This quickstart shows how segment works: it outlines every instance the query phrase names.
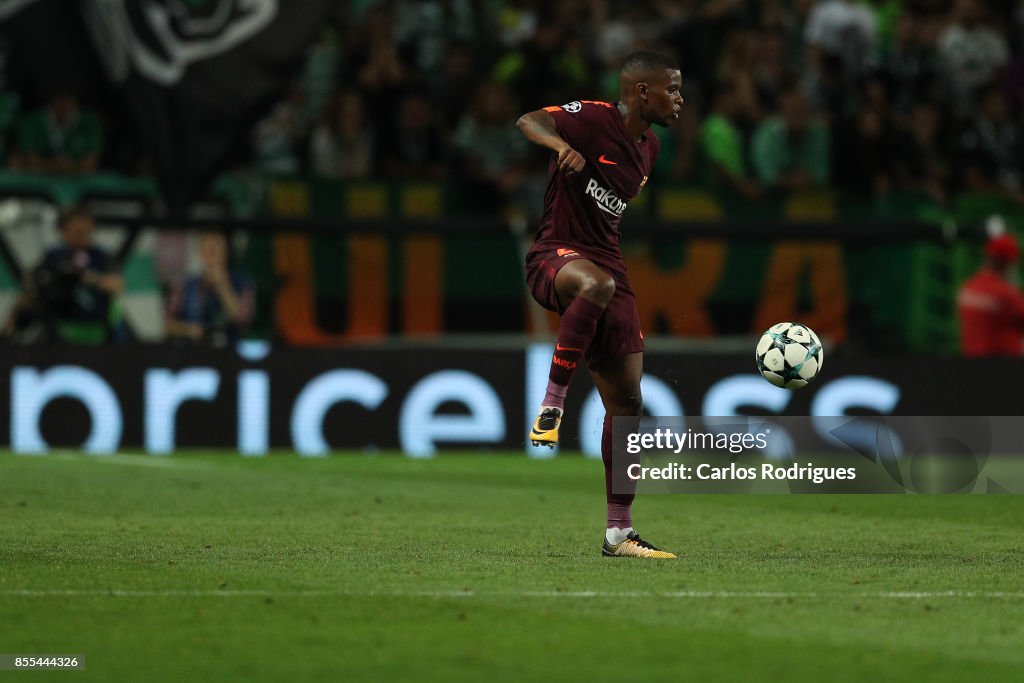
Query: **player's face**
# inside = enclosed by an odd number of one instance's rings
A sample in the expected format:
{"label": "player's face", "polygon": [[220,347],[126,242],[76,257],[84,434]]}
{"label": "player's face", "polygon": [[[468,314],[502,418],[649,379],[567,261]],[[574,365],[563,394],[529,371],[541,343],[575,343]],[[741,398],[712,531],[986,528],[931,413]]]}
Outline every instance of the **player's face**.
{"label": "player's face", "polygon": [[680,92],[681,86],[681,74],[679,70],[666,69],[650,81],[647,88],[647,117],[649,121],[667,127],[679,118],[679,112],[684,102]]}

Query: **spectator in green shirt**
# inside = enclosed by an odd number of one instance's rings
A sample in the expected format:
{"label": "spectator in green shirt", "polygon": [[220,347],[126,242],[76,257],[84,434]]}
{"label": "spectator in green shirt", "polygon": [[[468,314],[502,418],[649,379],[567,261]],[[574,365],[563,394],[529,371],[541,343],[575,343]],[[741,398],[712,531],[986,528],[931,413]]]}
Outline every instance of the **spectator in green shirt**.
{"label": "spectator in green shirt", "polygon": [[769,188],[787,191],[803,190],[826,185],[829,180],[829,158],[830,134],[826,124],[812,117],[806,100],[796,87],[790,87],[780,96],[780,110],[778,114],[763,121],[755,132],[752,143],[752,159],[758,180]]}
{"label": "spectator in green shirt", "polygon": [[53,96],[46,107],[30,112],[21,122],[18,133],[19,156],[14,166],[35,172],[61,174],[87,174],[96,170],[103,145],[102,131],[96,115],[81,108],[76,97],[70,93],[64,92]]}
{"label": "spectator in green shirt", "polygon": [[715,91],[712,111],[702,124],[699,135],[700,148],[703,159],[707,162],[711,175],[711,183],[716,189],[723,186],[731,189],[750,199],[756,199],[763,195],[761,186],[749,176],[744,156],[744,144],[742,133],[737,124],[740,110],[740,105],[735,86],[730,80],[718,83]]}

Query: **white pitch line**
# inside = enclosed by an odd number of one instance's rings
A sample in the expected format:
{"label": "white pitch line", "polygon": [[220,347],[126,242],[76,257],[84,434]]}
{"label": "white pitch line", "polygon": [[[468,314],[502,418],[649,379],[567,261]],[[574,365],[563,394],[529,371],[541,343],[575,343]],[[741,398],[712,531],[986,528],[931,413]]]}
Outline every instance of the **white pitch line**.
{"label": "white pitch line", "polygon": [[511,591],[507,592],[447,591],[356,591],[308,590],[292,591],[216,589],[202,590],[130,590],[114,589],[56,590],[8,589],[0,591],[2,597],[133,597],[147,598],[176,597],[331,597],[434,598],[589,598],[610,599],[627,597],[636,598],[717,599],[746,599],[873,598],[907,600],[949,598],[982,599],[1024,599],[1024,592],[987,591],[903,591],[846,593],[842,592],[705,591],[629,592],[597,591]]}
{"label": "white pitch line", "polygon": [[65,452],[52,452],[40,457],[66,462],[86,462],[99,464],[172,469],[186,469],[207,470],[211,467],[207,463],[185,460],[168,456],[156,456],[145,454],[126,454],[94,455]]}

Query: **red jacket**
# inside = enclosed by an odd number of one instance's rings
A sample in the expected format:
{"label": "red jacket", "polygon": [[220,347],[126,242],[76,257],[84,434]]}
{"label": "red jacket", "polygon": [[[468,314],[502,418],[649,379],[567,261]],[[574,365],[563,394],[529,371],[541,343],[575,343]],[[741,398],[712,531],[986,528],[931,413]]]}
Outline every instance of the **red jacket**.
{"label": "red jacket", "polygon": [[959,292],[957,303],[961,328],[962,353],[966,356],[1021,356],[1024,352],[1024,294],[989,267],[984,267],[966,281]]}

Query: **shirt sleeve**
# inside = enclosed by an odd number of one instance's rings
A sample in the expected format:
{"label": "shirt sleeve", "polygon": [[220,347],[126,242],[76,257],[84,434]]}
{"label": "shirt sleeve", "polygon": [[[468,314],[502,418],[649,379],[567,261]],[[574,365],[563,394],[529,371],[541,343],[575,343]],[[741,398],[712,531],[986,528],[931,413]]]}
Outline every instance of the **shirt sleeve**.
{"label": "shirt sleeve", "polygon": [[593,123],[593,117],[602,108],[610,108],[614,106],[610,103],[595,101],[574,101],[560,106],[552,106],[543,108],[553,117],[558,134],[576,150],[585,154],[586,141],[589,137],[588,130]]}
{"label": "shirt sleeve", "polygon": [[723,167],[731,174],[737,176],[744,175],[742,151],[738,144],[738,140],[729,123],[717,116],[708,119],[701,131],[700,136],[703,152],[709,160]]}
{"label": "shirt sleeve", "polygon": [[1018,289],[1011,287],[1007,287],[1004,296],[1004,309],[1007,316],[1018,328],[1024,329],[1024,294]]}

